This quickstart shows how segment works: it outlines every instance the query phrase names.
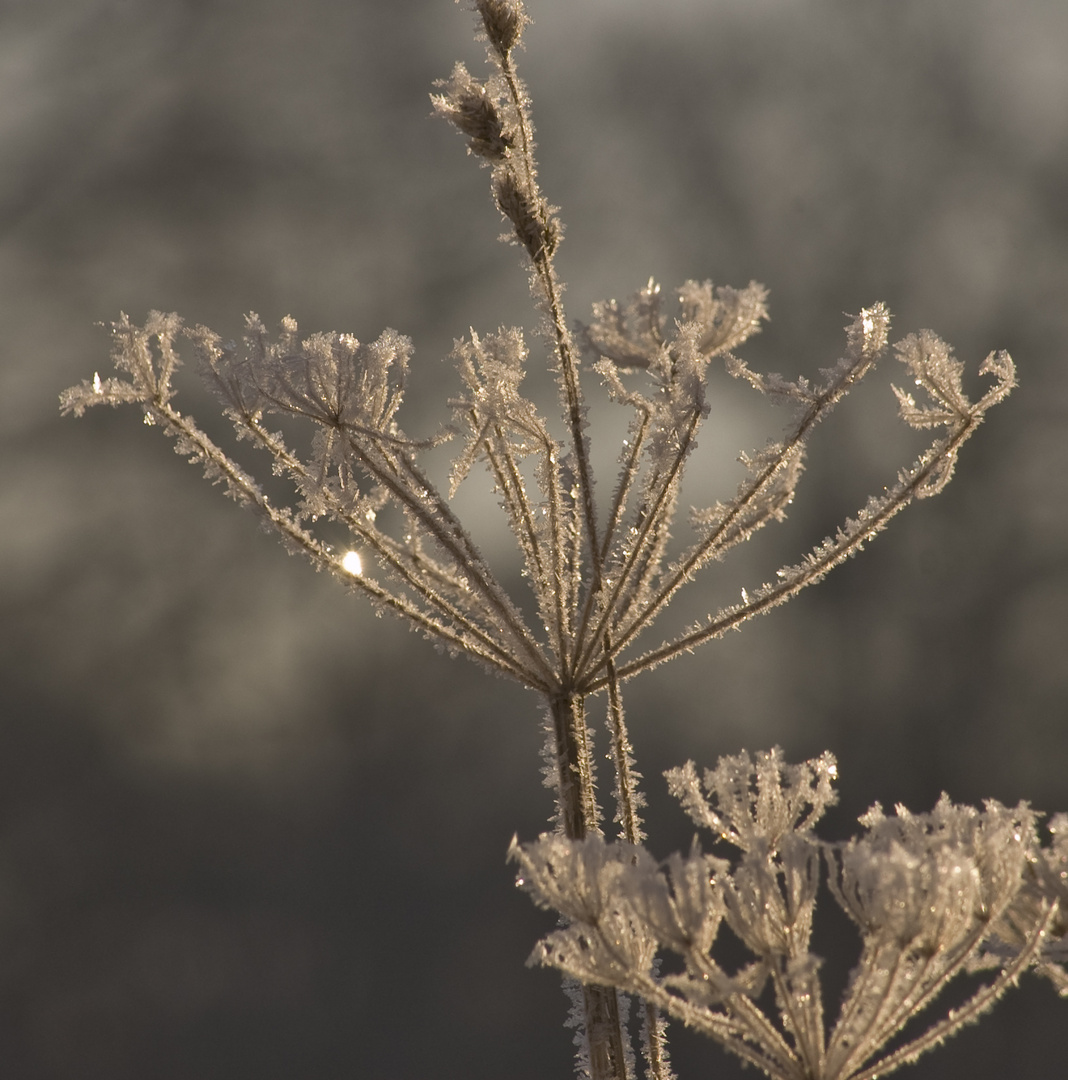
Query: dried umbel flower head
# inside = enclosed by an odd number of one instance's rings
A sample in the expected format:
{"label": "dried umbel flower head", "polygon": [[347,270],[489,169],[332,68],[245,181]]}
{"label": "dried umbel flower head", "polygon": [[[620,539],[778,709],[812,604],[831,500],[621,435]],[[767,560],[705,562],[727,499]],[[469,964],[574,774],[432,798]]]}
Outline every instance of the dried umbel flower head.
{"label": "dried umbel flower head", "polygon": [[1004,913],[1020,888],[1026,866],[1036,846],[1035,815],[1024,803],[1011,811],[992,800],[984,812],[952,804],[945,794],[928,814],[912,814],[902,806],[889,818],[877,805],[861,818],[868,834],[834,849],[832,887],[841,905],[867,936],[894,941],[902,946],[934,951],[951,949]]}
{"label": "dried umbel flower head", "polygon": [[[659,865],[641,846],[643,797],[622,703],[625,681],[719,637],[798,594],[857,552],[913,499],[934,494],[949,480],[962,444],[1016,383],[1009,355],[992,352],[979,370],[995,382],[975,403],[963,393],[960,363],[930,330],[908,336],[893,347],[916,388],[897,397],[904,422],[936,435],[915,461],[815,548],[712,614],[661,638],[660,618],[698,575],[764,526],[783,519],[801,480],[806,443],[813,430],[890,349],[888,308],[876,302],[849,319],[842,356],[811,379],[756,373],[734,354],[767,318],[767,291],[755,281],[740,289],[688,281],[678,290],[678,310],[669,314],[653,279],[626,304],[603,301],[577,336],[593,362],[583,368],[566,312],[555,260],[564,226],[539,186],[530,98],[516,71],[515,52],[528,19],[519,0],[474,0],[491,73],[482,81],[458,63],[431,101],[490,172],[490,195],[509,227],[504,237],[524,251],[557,395],[548,407],[521,392],[532,354],[519,327],[470,334],[452,350],[463,388],[450,402],[453,424],[431,439],[411,439],[398,421],[412,342],[392,329],[370,338],[336,332],[302,335],[288,316],[274,335],[252,314],[240,345],[155,311],[139,326],[124,316],[111,327],[116,377],[95,377],[61,395],[64,412],[130,402],[297,552],[439,644],[537,692],[544,706],[545,776],[555,793],[557,833],[512,849],[526,888],[567,921],[535,954],[582,983],[573,993],[580,1070],[592,1080],[631,1080],[635,1073],[622,990],[643,998],[642,1050],[651,1080],[670,1080],[660,1010],[710,1035],[779,1080],[867,1080],[909,1059],[980,1012],[1034,957],[1052,926],[1043,962],[1051,976],[1060,971],[1064,854],[1038,854],[1026,810],[988,807],[980,816],[941,803],[933,815],[867,820],[868,836],[832,850],[832,888],[861,929],[864,951],[835,1029],[824,1030],[817,958],[809,948],[822,861],[814,826],[834,800],[832,755],[789,766],[778,751],[725,758],[700,778],[692,763],[672,772],[669,783],[695,822],[738,851],[731,861],[694,848]],[[729,374],[790,407],[792,416],[782,436],[741,457],[746,473],[732,497],[693,509],[679,529],[683,479],[709,411],[707,387],[718,357]],[[263,451],[275,479],[270,491],[172,403],[181,336],[187,336],[240,439]],[[485,466],[516,542],[519,573],[490,566],[453,501],[478,464]],[[982,959],[1001,972],[963,1007],[890,1055],[884,1044],[964,966]],[[598,378],[629,420],[612,490],[596,486],[587,400],[589,377]],[[604,698],[619,841],[605,841],[588,702]],[[721,963],[714,951],[724,922],[753,955],[741,968]],[[458,445],[445,487],[420,453],[452,437]],[[286,440],[302,421],[311,435],[295,450]],[[772,1018],[761,993],[770,983],[779,1015]],[[264,426],[270,415],[285,418],[285,436]],[[340,530],[350,537],[346,551],[329,542]],[[659,961],[673,957],[682,966],[662,974]]]}
{"label": "dried umbel flower head", "polygon": [[837,763],[832,753],[826,752],[819,758],[797,765],[785,764],[779,747],[758,754],[752,760],[746,753],[720,758],[715,768],[706,770],[702,785],[693,762],[666,772],[669,789],[696,824],[705,828],[744,851],[776,852],[783,838],[793,833],[807,833],[838,798],[831,784],[837,779]]}
{"label": "dried umbel flower head", "polygon": [[[646,286],[639,290],[625,306],[611,300],[593,304],[593,321],[588,324],[578,323],[585,351],[622,369],[648,369],[673,337],[673,324],[664,310],[660,285],[651,277]],[[767,290],[755,281],[742,290],[689,280],[678,289],[680,322],[694,326],[696,350],[707,359],[724,354],[738,347],[759,330],[768,317]]]}
{"label": "dried umbel flower head", "polygon": [[[777,751],[721,758],[700,785],[692,763],[669,774],[670,787],[693,819],[742,852],[735,861],[704,855],[696,843],[688,856],[674,855],[661,864],[634,844],[544,836],[532,844],[513,843],[510,855],[520,866],[518,882],[541,905],[563,914],[566,925],[543,938],[529,959],[582,980],[608,983],[653,1003],[666,1014],[707,1034],[777,1080],[873,1080],[914,1059],[984,1013],[1032,962],[1053,978],[1062,973],[1041,943],[1057,930],[1060,896],[1028,891],[1032,866],[1060,865],[1059,847],[1038,848],[1034,813],[1023,803],[1011,810],[992,800],[980,811],[942,798],[930,813],[914,814],[900,806],[891,818],[875,807],[860,819],[867,832],[843,844],[820,843],[813,827],[833,800],[834,759],[829,753],[800,765],[787,765]],[[821,848],[831,869],[829,888],[861,932],[861,952],[832,1029],[825,1026],[819,973],[821,961],[809,948],[820,878]],[[941,1018],[929,1016],[937,999],[958,974],[992,967],[997,974]],[[719,930],[725,923],[753,957],[733,971],[717,957]],[[927,1029],[891,1051],[886,1046],[918,1015],[927,1018]],[[657,956],[664,951],[682,960],[682,969],[667,972]],[[773,985],[775,1013],[762,995],[769,982]]]}

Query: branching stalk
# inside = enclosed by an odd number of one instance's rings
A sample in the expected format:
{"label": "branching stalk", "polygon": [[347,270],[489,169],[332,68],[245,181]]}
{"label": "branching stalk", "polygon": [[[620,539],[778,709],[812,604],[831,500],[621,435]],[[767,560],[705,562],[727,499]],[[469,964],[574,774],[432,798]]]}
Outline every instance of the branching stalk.
{"label": "branching stalk", "polygon": [[[1065,987],[1064,866],[1068,866],[1068,818],[1049,850],[1038,847],[1033,811],[988,802],[982,812],[941,801],[930,814],[886,817],[877,806],[861,819],[869,833],[835,848],[830,890],[862,934],[861,959],[831,1036],[825,1032],[818,959],[809,949],[821,848],[811,830],[833,798],[834,757],[787,766],[779,751],[723,759],[701,779],[692,763],[668,773],[669,785],[697,825],[742,853],[732,861],[694,849],[659,863],[642,847],[642,793],[622,701],[622,682],[712,640],[789,599],[853,555],[913,499],[936,494],[950,480],[961,445],[1016,383],[1009,355],[991,352],[979,370],[996,382],[975,404],[962,392],[962,366],[932,331],[909,335],[893,347],[925,401],[895,388],[901,417],[911,427],[940,429],[940,437],[879,497],[771,583],[650,650],[642,638],[698,572],[783,514],[792,503],[810,431],[886,351],[890,314],[881,303],[864,309],[847,329],[847,354],[815,384],[754,373],[733,354],[767,319],[766,290],[755,281],[742,289],[688,281],[678,291],[680,316],[672,323],[653,279],[626,305],[603,301],[579,336],[614,404],[632,413],[602,531],[587,433],[587,402],[554,262],[563,227],[539,187],[529,99],[513,57],[528,21],[521,0],[474,0],[494,74],[480,81],[459,63],[431,100],[491,172],[492,198],[527,257],[566,434],[558,439],[539,407],[519,393],[529,355],[518,327],[457,341],[454,353],[465,395],[449,401],[454,422],[433,439],[410,439],[398,423],[413,344],[391,329],[369,343],[336,331],[302,337],[288,315],[274,336],[250,313],[241,345],[156,311],[140,327],[124,316],[111,327],[116,377],[87,381],[60,396],[64,413],[127,402],[176,438],[177,448],[276,530],[286,544],[429,637],[540,693],[547,704],[547,774],[556,796],[557,832],[510,850],[535,901],[563,917],[531,957],[577,981],[576,1015],[583,1026],[580,1070],[592,1080],[636,1080],[621,994],[638,994],[648,1080],[672,1080],[662,1015],[696,1028],[774,1080],[874,1080],[930,1048],[982,1013],[1032,964]],[[789,401],[797,412],[788,436],[743,459],[748,472],[733,499],[690,514],[696,539],[674,548],[672,537],[686,470],[703,420],[711,359],[762,393]],[[189,340],[239,439],[250,439],[296,488],[289,505],[271,502],[258,482],[171,404],[182,336]],[[534,626],[486,559],[449,500],[481,461],[498,493],[536,604]],[[884,1047],[968,965],[1001,968],[968,1002],[892,1053]],[[605,843],[586,699],[604,690],[619,839]],[[382,582],[351,566],[315,534],[319,518],[335,523],[377,560]],[[447,495],[432,483],[419,455],[461,433],[467,442],[453,458]],[[279,414],[312,430],[308,453],[292,452],[264,419]],[[736,971],[713,954],[723,921],[754,958]],[[680,957],[681,971],[659,973],[666,953]]]}

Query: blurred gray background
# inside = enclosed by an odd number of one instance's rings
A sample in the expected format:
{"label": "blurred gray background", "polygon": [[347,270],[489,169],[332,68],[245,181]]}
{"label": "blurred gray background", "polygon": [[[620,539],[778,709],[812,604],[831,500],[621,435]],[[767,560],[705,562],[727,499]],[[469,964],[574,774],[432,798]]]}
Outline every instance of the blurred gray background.
{"label": "blurred gray background", "polygon": [[[534,697],[446,657],[284,552],[128,410],[60,420],[58,391],[107,367],[107,335],[93,324],[159,307],[237,337],[244,311],[370,338],[392,325],[417,343],[404,428],[428,434],[447,418],[452,338],[534,320],[517,249],[501,245],[484,173],[445,124],[429,119],[428,90],[459,58],[480,69],[471,16],[448,0],[0,0],[0,606],[0,1043],[11,1080],[539,1078],[570,1076],[571,1049],[557,977],[522,963],[551,920],[515,890],[503,856],[512,833],[533,839],[552,810],[539,776],[540,717]],[[534,97],[544,186],[568,225],[560,261],[572,318],[655,277],[669,290],[687,278],[769,286],[773,321],[742,353],[755,369],[812,374],[839,354],[846,313],[885,299],[899,335],[929,325],[951,342],[972,373],[991,348],[1011,350],[1022,386],[964,450],[957,477],[943,496],[909,509],[867,552],[789,606],[631,686],[628,715],[650,798],[651,847],[661,856],[690,841],[690,826],[664,792],[664,767],[780,743],[794,761],[830,748],[839,756],[842,800],[826,833],[843,837],[873,800],[927,810],[944,788],[958,801],[1029,799],[1042,810],[1068,809],[1068,7],[1060,0],[533,0],[522,69]],[[890,360],[817,434],[792,516],[709,574],[678,614],[696,616],[773,575],[891,480],[923,445],[896,421]],[[986,1019],[910,1071],[915,1077],[1062,1076],[1065,1005],[1033,978]],[[731,495],[740,473],[735,456],[777,434],[785,418],[717,372],[690,501]],[[682,1078],[739,1072],[714,1046],[680,1032],[673,1049]],[[834,997],[855,954],[849,930],[830,913],[820,934]],[[216,432],[214,405],[190,373],[179,402]],[[606,491],[620,427],[611,416],[599,460]],[[503,574],[511,564],[498,529],[479,534]],[[492,502],[474,482],[462,505],[481,519]]]}

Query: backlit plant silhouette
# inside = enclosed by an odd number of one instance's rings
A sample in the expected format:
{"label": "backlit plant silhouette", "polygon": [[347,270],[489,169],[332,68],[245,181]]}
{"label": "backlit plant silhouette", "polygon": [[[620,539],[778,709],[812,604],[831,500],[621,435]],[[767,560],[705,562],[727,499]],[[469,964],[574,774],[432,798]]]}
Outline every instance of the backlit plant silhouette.
{"label": "backlit plant silhouette", "polygon": [[[896,392],[905,423],[935,432],[929,447],[828,539],[733,604],[672,637],[656,630],[662,615],[701,570],[785,512],[792,501],[810,431],[890,349],[888,310],[880,303],[861,311],[847,327],[844,355],[812,380],[755,374],[734,353],[766,318],[766,291],[755,282],[740,290],[686,281],[670,304],[652,280],[624,305],[607,300],[575,334],[566,319],[554,262],[563,227],[537,182],[530,102],[515,67],[515,51],[528,21],[520,0],[475,0],[492,74],[483,81],[458,64],[432,97],[435,110],[467,138],[469,151],[489,168],[492,197],[527,262],[563,416],[563,436],[522,389],[529,347],[516,327],[465,339],[453,351],[464,389],[451,403],[452,423],[431,439],[412,438],[399,424],[412,343],[391,329],[368,344],[345,332],[302,335],[291,317],[273,335],[251,314],[240,345],[156,311],[140,326],[124,316],[111,327],[117,377],[95,378],[62,394],[63,412],[130,402],[177,441],[177,447],[312,562],[441,644],[539,693],[545,704],[547,775],[556,797],[557,832],[511,852],[534,899],[564,915],[565,925],[540,944],[534,957],[569,976],[581,1071],[597,1080],[626,1080],[635,1070],[624,992],[641,998],[641,1049],[651,1078],[668,1077],[664,1015],[692,1024],[774,1078],[874,1077],[913,1057],[980,1013],[1028,964],[1037,963],[1061,985],[1067,854],[1064,819],[1056,819],[1053,846],[1039,847],[1033,812],[990,804],[981,812],[942,802],[928,815],[868,813],[863,838],[822,847],[812,827],[832,798],[833,757],[787,767],[776,753],[724,759],[701,785],[692,764],[671,774],[672,788],[694,820],[741,850],[736,863],[694,851],[660,866],[642,847],[642,802],[623,710],[622,684],[790,599],[855,553],[913,499],[936,494],[950,480],[960,447],[1016,381],[1008,353],[991,353],[978,369],[994,383],[976,402],[962,392],[962,366],[932,331],[910,334],[892,346],[914,390]],[[705,379],[718,358],[729,374],[793,407],[785,435],[743,460],[748,471],[732,500],[690,512],[690,542],[673,545],[682,477],[707,411]],[[240,438],[267,452],[272,471],[292,482],[291,501],[276,498],[173,404],[181,338],[185,338]],[[822,857],[829,865],[831,892],[861,930],[863,952],[835,1026],[827,1034],[810,934]],[[477,464],[488,470],[518,547],[531,600],[510,596],[452,508],[451,498]],[[613,491],[602,506],[595,499],[583,382],[595,375],[631,418]],[[966,1004],[892,1052],[883,1048],[960,970],[986,965],[997,972]],[[604,698],[614,774],[616,842],[604,842],[586,703]],[[723,923],[753,952],[753,962],[730,974],[711,954]],[[446,492],[435,485],[420,455],[450,439],[457,445]],[[307,422],[311,447],[300,452],[269,426],[269,417]],[[329,544],[323,522],[348,531],[348,549]],[[663,952],[681,956],[681,970],[661,973]]]}

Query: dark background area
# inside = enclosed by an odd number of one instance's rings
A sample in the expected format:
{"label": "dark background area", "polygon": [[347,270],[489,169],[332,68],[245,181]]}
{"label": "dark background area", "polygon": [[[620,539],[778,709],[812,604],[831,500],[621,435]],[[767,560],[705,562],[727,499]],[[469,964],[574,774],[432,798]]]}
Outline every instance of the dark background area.
{"label": "dark background area", "polygon": [[[128,410],[60,420],[58,391],[107,367],[107,335],[93,324],[159,307],[237,337],[245,310],[372,339],[393,325],[417,344],[404,428],[423,435],[447,419],[452,338],[534,320],[517,250],[494,242],[501,228],[482,173],[446,126],[429,118],[428,90],[459,58],[479,68],[470,15],[447,0],[6,0],[0,6],[0,911],[0,1070],[13,1080],[546,1078],[570,1076],[571,1047],[557,976],[522,964],[551,919],[516,892],[504,856],[511,834],[533,839],[552,811],[539,777],[540,714],[534,697],[444,656],[283,551]],[[595,300],[629,294],[653,274],[669,290],[687,278],[769,286],[773,322],[742,353],[754,369],[813,374],[839,354],[846,313],[885,299],[898,336],[929,325],[951,342],[972,373],[991,348],[1011,350],[1022,385],[966,448],[948,491],[910,509],[862,555],[787,607],[631,686],[628,717],[650,800],[650,847],[661,856],[691,840],[687,820],[666,795],[663,768],[780,743],[793,761],[830,749],[839,757],[841,798],[826,835],[845,836],[873,800],[928,810],[943,789],[958,801],[1030,799],[1041,810],[1068,809],[1068,104],[1068,9],[1061,0],[533,0],[522,69],[534,97],[544,187],[568,224],[559,262],[573,319]],[[923,445],[896,420],[890,360],[817,434],[791,518],[706,575],[679,610],[693,617],[774,575],[890,481]],[[1031,977],[986,1019],[907,1072],[916,1078],[1063,1076],[1064,1003]],[[731,495],[740,472],[734,457],[777,433],[784,419],[723,374],[712,375],[712,411],[693,469],[692,502]],[[673,1051],[682,1078],[739,1072],[714,1046],[680,1032]],[[855,946],[829,899],[820,941],[839,986]],[[215,405],[189,374],[178,402],[208,425]],[[475,480],[460,505],[480,523],[494,506]],[[602,491],[608,490],[619,420],[611,417],[602,444]],[[501,533],[478,535],[497,566],[511,566]]]}

